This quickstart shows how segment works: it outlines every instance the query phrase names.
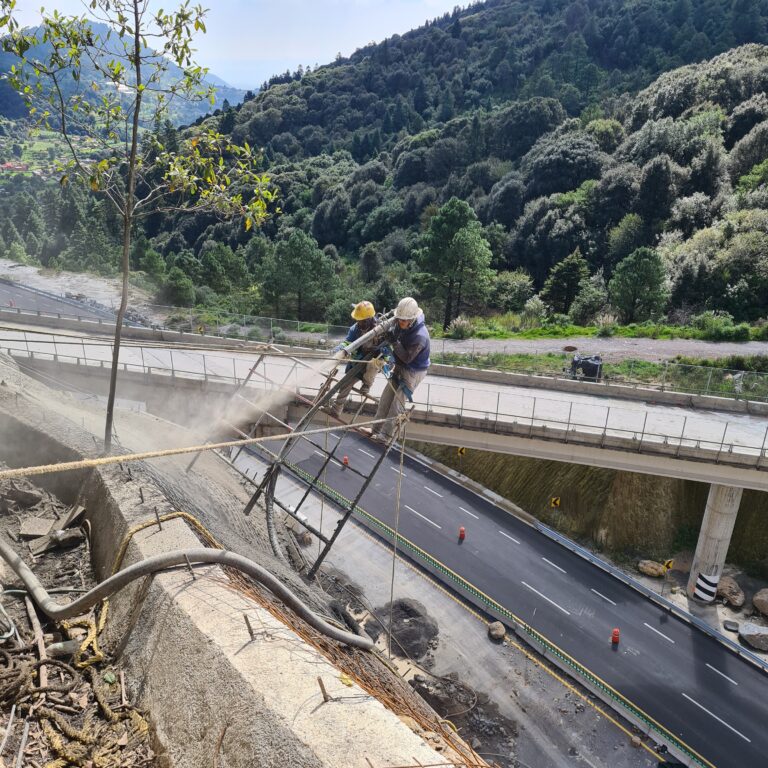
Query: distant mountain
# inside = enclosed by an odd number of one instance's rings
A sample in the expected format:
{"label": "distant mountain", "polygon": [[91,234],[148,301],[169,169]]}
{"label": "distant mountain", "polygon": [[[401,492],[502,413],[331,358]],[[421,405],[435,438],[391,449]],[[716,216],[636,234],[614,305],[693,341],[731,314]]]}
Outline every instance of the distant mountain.
{"label": "distant mountain", "polygon": [[[197,102],[175,99],[169,108],[169,118],[174,125],[189,124],[210,111],[222,108],[225,100],[232,104],[236,104],[242,101],[247,92],[230,86],[215,75],[209,74],[204,85],[213,85],[216,89],[216,100],[213,106],[205,99]],[[23,101],[2,78],[16,61],[16,57],[9,53],[0,50],[0,116],[15,119],[25,117],[27,113]],[[95,69],[84,57],[80,83],[72,79],[64,79],[65,95],[90,88],[92,82],[98,87],[101,79]],[[177,81],[183,72],[173,64],[169,64],[163,81],[170,83]],[[49,44],[44,44],[31,49],[30,58],[45,58],[49,49]],[[92,24],[93,32],[102,39],[106,38],[108,27],[102,24]],[[146,47],[142,52],[144,56],[152,56],[152,51]],[[117,55],[119,50],[116,46],[108,55]],[[34,34],[35,30],[31,28],[30,33]]]}

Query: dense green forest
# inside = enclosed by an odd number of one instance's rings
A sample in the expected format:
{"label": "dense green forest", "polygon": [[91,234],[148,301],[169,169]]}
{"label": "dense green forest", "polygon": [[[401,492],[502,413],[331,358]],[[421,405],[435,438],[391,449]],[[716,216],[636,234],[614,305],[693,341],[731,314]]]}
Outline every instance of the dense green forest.
{"label": "dense green forest", "polygon": [[[132,265],[157,283],[162,301],[184,305],[217,304],[239,312],[343,323],[353,302],[367,297],[383,308],[410,292],[425,305],[429,322],[458,336],[473,332],[468,316],[496,316],[484,326],[510,328],[666,321],[691,324],[716,337],[749,338],[750,329],[737,324],[768,318],[768,60],[767,5],[756,0],[680,0],[645,3],[494,0],[473,6],[319,68],[276,76],[253,98],[200,120],[185,133],[204,125],[263,148],[265,166],[281,190],[280,210],[258,234],[208,216],[185,217],[157,212],[137,236]],[[116,227],[95,195],[16,175],[6,181],[0,203],[0,252],[48,265],[108,272],[116,269]],[[171,124],[158,129],[157,138],[171,150],[180,138]]]}

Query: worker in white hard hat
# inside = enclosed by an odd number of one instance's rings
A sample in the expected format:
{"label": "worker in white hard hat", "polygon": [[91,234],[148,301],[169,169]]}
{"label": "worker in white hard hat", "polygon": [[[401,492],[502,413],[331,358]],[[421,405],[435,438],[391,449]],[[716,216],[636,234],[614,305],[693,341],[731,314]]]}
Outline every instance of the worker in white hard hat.
{"label": "worker in white hard hat", "polygon": [[387,341],[391,344],[395,362],[392,373],[381,396],[375,419],[387,419],[387,421],[374,425],[371,437],[389,440],[394,428],[394,417],[404,412],[406,399],[412,401],[413,394],[426,375],[430,364],[430,338],[423,313],[413,297],[405,297],[399,303],[394,313],[395,324],[387,334]]}
{"label": "worker in white hard hat", "polygon": [[[337,392],[329,411],[338,418],[343,411],[347,400],[354,386],[360,381],[359,393],[364,396],[368,394],[376,375],[383,365],[378,365],[373,362],[373,358],[379,356],[381,341],[375,339],[356,350],[351,362],[346,366],[345,373],[349,373],[353,368],[357,366],[358,372],[356,377],[351,377]],[[379,319],[374,306],[370,301],[361,301],[353,306],[351,316],[355,323],[350,327],[346,337],[332,352],[336,353],[342,351],[346,345],[355,341],[361,336],[374,328]],[[361,365],[361,361],[368,361]]]}

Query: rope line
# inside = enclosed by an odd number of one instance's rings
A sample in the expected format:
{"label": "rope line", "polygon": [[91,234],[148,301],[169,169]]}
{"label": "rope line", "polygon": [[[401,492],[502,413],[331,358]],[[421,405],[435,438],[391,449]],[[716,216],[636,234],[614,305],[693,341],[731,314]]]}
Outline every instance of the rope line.
{"label": "rope line", "polygon": [[[276,435],[175,448],[119,455],[19,468],[0,471],[0,481],[21,477],[29,477],[44,474],[79,470],[97,467],[193,453],[250,445],[290,438],[295,433],[289,432]],[[388,419],[376,419],[351,425],[309,430],[300,433],[305,436],[355,428],[383,423]]]}

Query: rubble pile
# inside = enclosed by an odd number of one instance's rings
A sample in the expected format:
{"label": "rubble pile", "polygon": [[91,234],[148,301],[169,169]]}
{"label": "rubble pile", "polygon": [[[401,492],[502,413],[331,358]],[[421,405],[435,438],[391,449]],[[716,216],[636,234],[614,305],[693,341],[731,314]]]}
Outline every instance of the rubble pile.
{"label": "rubble pile", "polygon": [[[155,756],[149,744],[149,727],[146,718],[128,702],[123,673],[111,664],[97,641],[106,616],[104,608],[55,626],[37,611],[12,569],[0,560],[2,585],[0,598],[0,768],[23,765],[27,768],[136,768],[155,765]],[[81,506],[67,507],[59,499],[25,481],[0,482],[0,535],[8,538],[19,555],[26,561],[47,591],[65,603],[68,596],[86,592],[96,584],[91,571],[87,537],[80,525],[85,511]]]}

